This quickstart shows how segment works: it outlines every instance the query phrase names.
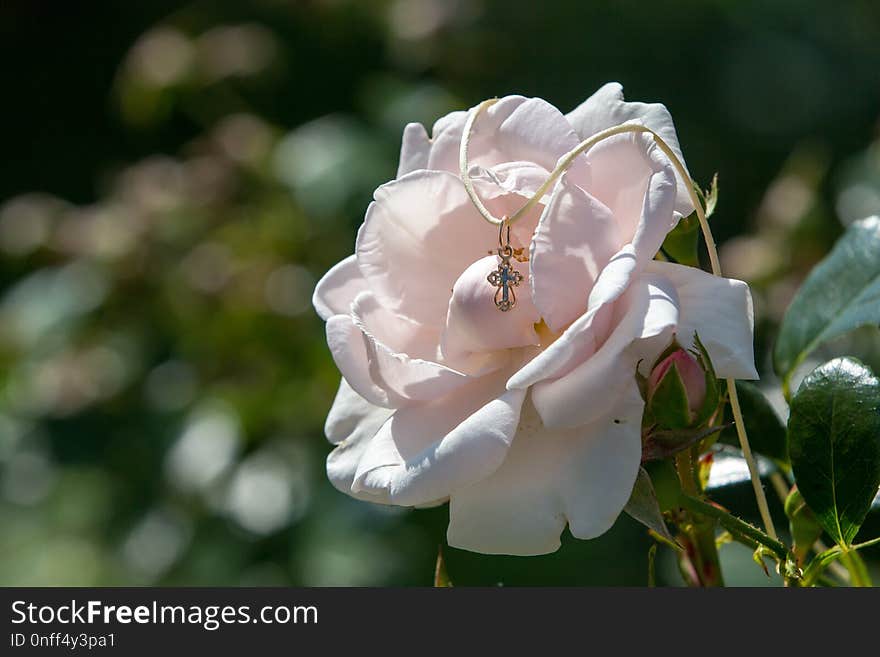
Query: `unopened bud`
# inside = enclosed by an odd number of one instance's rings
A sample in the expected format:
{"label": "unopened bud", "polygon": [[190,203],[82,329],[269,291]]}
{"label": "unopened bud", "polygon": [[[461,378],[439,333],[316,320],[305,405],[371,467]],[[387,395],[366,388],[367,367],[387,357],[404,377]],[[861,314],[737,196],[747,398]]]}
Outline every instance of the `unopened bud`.
{"label": "unopened bud", "polygon": [[679,348],[674,351],[657,363],[649,375],[647,383],[647,403],[654,417],[670,428],[685,428],[694,424],[705,402],[707,389],[706,380],[706,373],[698,361],[686,350]]}
{"label": "unopened bud", "polygon": [[693,339],[694,347],[690,351],[683,349],[673,336],[672,342],[657,358],[646,377],[637,372],[636,377],[643,398],[646,404],[642,423],[643,439],[643,462],[666,458],[686,448],[701,442],[723,429],[723,425],[712,420],[718,417],[721,400],[716,375],[710,358],[698,335],[694,332]]}

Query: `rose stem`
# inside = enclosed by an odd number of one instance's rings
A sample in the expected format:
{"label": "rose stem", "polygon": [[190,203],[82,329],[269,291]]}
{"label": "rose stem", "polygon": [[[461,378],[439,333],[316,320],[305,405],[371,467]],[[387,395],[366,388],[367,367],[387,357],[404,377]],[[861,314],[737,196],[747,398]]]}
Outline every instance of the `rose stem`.
{"label": "rose stem", "polygon": [[[715,537],[714,520],[698,513],[686,513],[686,521],[679,525],[686,543],[686,549],[678,558],[690,561],[699,585],[705,587],[724,587],[722,572]],[[691,449],[681,451],[674,459],[684,493],[695,498],[701,494],[695,475],[694,456]]]}

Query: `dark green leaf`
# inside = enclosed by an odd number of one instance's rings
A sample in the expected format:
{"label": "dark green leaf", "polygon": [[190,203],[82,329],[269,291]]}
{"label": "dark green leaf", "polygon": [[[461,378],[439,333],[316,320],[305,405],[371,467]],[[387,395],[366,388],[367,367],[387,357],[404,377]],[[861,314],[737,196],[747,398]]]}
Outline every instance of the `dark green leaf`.
{"label": "dark green leaf", "polygon": [[649,475],[644,468],[640,468],[631,496],[624,510],[632,517],[671,543],[676,544],[665,523],[651,479]]}
{"label": "dark green leaf", "polygon": [[774,351],[774,368],[786,384],[793,371],[812,350],[821,344],[860,326],[880,323],[880,217],[875,216],[853,223],[825,259],[814,268],[796,295],[784,317]]}
{"label": "dark green leaf", "polygon": [[677,509],[682,492],[680,482],[674,466],[669,460],[660,460],[645,463],[643,469],[649,475],[660,510],[667,511]]}
{"label": "dark green leaf", "polygon": [[[782,468],[787,471],[789,468],[787,439],[785,426],[761,390],[754,384],[737,380],[736,387],[750,444],[753,451],[772,459]],[[736,447],[740,446],[735,427],[731,427],[722,432],[720,441]]]}
{"label": "dark green leaf", "polygon": [[791,465],[801,494],[823,528],[837,543],[847,545],[852,542],[880,485],[880,381],[861,363],[853,359],[843,358],[833,360],[815,369],[803,382],[792,400],[789,424],[789,446]]}
{"label": "dark green leaf", "polygon": [[695,212],[689,216],[680,220],[676,227],[668,234],[662,246],[662,250],[675,261],[681,264],[694,267],[699,267],[698,246],[700,231],[699,222]]}

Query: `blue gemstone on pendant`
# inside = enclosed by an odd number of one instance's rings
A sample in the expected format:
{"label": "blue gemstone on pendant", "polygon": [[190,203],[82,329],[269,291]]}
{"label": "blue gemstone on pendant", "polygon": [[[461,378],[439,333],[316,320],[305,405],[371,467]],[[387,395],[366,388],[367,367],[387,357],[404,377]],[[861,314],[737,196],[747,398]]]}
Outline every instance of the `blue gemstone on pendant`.
{"label": "blue gemstone on pendant", "polygon": [[505,257],[496,270],[490,273],[487,277],[488,282],[499,289],[496,292],[494,300],[495,304],[501,311],[505,312],[510,310],[516,305],[516,298],[512,288],[516,287],[523,281],[523,276],[512,267]]}

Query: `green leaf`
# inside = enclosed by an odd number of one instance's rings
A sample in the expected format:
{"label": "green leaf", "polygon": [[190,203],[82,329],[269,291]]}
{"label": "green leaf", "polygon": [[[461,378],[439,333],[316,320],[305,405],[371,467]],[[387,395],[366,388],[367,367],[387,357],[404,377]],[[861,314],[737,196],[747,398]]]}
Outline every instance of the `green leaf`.
{"label": "green leaf", "polygon": [[696,213],[692,213],[688,217],[681,219],[674,229],[667,235],[662,246],[662,251],[680,264],[699,268],[698,246],[700,234],[700,228]]}
{"label": "green leaf", "polygon": [[[774,460],[778,466],[786,471],[790,469],[788,457],[788,450],[786,430],[784,424],[759,387],[751,383],[737,380],[736,387],[750,444],[753,451]],[[737,447],[741,446],[734,426],[722,431],[720,442]]]}
{"label": "green leaf", "polygon": [[825,342],[861,326],[880,323],[880,217],[875,216],[853,223],[836,244],[829,255],[814,268],[795,296],[784,317],[774,351],[774,368],[786,386],[793,371],[813,349]]}
{"label": "green leaf", "polygon": [[769,579],[770,573],[764,560],[766,557],[773,558],[774,556],[773,552],[767,548],[759,545],[753,553],[752,558],[755,563],[760,566],[764,573]]}
{"label": "green leaf", "polygon": [[680,482],[674,465],[668,460],[646,462],[643,469],[649,476],[660,510],[664,512],[675,510],[680,506],[679,501],[682,494]]}
{"label": "green leaf", "polygon": [[718,200],[718,173],[716,172],[713,176],[710,187],[703,195],[705,206],[705,213],[707,219],[714,214]]}
{"label": "green leaf", "polygon": [[[822,571],[835,560],[839,558],[843,561],[849,559],[848,571],[851,577],[855,574],[854,580],[861,577],[863,582],[870,582],[870,574],[862,558],[852,559],[858,556],[857,551],[862,549],[880,544],[880,537],[850,547],[846,552],[839,546],[834,546],[817,555],[804,571],[803,586],[810,586],[820,577]],[[854,585],[859,586],[859,582],[853,581]]]}
{"label": "green leaf", "polygon": [[804,380],[793,399],[788,427],[790,461],[800,493],[826,532],[840,545],[850,545],[862,522],[880,485],[880,381],[860,361],[840,357],[817,368]]}
{"label": "green leaf", "polygon": [[675,541],[666,526],[652,482],[651,478],[644,468],[640,468],[631,496],[624,510],[633,518],[655,532],[671,544],[675,546]]}
{"label": "green leaf", "polygon": [[847,550],[842,553],[840,557],[840,562],[848,571],[852,585],[859,587],[872,587],[873,585],[867,565],[863,559],[856,550]]}

